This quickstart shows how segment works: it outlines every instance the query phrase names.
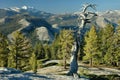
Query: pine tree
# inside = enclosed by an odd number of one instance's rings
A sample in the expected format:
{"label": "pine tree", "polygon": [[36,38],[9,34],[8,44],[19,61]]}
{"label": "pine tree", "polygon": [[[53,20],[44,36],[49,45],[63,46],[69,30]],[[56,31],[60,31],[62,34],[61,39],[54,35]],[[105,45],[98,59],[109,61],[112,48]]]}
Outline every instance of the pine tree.
{"label": "pine tree", "polygon": [[45,57],[45,51],[43,46],[41,42],[36,42],[34,49],[34,53],[36,54],[37,60],[42,59],[46,58]]}
{"label": "pine tree", "polygon": [[36,72],[37,74],[37,57],[35,53],[33,52],[31,57],[30,60],[31,68],[35,74]]}
{"label": "pine tree", "polygon": [[115,58],[116,66],[119,66],[120,60],[120,25],[119,25],[116,31],[115,38]]}
{"label": "pine tree", "polygon": [[11,42],[11,46],[10,49],[11,47],[9,56],[10,58],[9,59],[13,58],[12,59],[13,63],[11,63],[11,66],[13,66],[17,69],[19,69],[23,71],[24,71],[28,69],[30,64],[29,63],[29,59],[31,55],[32,51],[31,52],[32,47],[31,49],[31,43],[30,42],[21,32],[17,31],[13,33],[13,37]]}
{"label": "pine tree", "polygon": [[60,53],[58,52],[60,48],[59,43],[59,39],[58,34],[55,34],[55,37],[51,45],[49,45],[50,55],[51,55],[51,59],[61,59],[58,54]]}
{"label": "pine tree", "polygon": [[7,59],[9,51],[8,48],[8,43],[7,39],[4,35],[0,33],[0,67],[7,67],[7,66],[8,57]]}
{"label": "pine tree", "polygon": [[103,43],[102,39],[103,33],[103,28],[99,28],[98,35],[98,46],[99,52],[100,54],[98,60],[101,62],[99,63],[104,63],[104,57],[103,50],[103,46],[102,48],[103,44],[101,43]]}
{"label": "pine tree", "polygon": [[15,46],[11,45],[9,45],[9,49],[10,51],[8,57],[8,67],[15,68],[16,68],[16,64],[17,66],[15,58],[16,57],[16,53]]}
{"label": "pine tree", "polygon": [[111,43],[113,42],[114,31],[114,27],[112,25],[108,24],[103,30],[102,39],[102,54],[104,57],[104,62],[108,64],[111,64],[111,62],[113,58],[112,54],[113,56],[114,47]]}
{"label": "pine tree", "polygon": [[60,54],[59,49],[60,51],[60,44],[59,46],[60,41],[59,37],[56,36],[54,41],[53,42],[50,46],[51,56],[52,59],[61,59],[61,56],[58,54]]}
{"label": "pine tree", "polygon": [[[75,41],[74,38],[72,31],[73,30],[62,30],[60,33],[59,37],[60,41],[59,43],[61,47],[61,51],[64,63],[64,67],[66,70],[66,60],[68,57],[69,56],[70,56],[72,46],[74,41]],[[59,55],[61,55],[60,53]]]}
{"label": "pine tree", "polygon": [[44,47],[45,53],[45,58],[50,59],[51,58],[51,54],[49,45],[47,43]]}
{"label": "pine tree", "polygon": [[57,59],[57,55],[55,45],[51,45],[50,47],[51,59]]}
{"label": "pine tree", "polygon": [[86,43],[84,47],[84,52],[85,54],[84,59],[89,60],[90,60],[90,66],[93,66],[93,62],[95,62],[96,61],[98,56],[99,56],[98,47],[98,41],[97,36],[96,29],[93,25],[92,27],[88,33],[89,34],[85,36],[85,43]]}
{"label": "pine tree", "polygon": [[105,60],[109,60],[107,61],[106,62],[106,63],[114,66],[120,66],[118,64],[120,60],[120,27],[117,27],[116,31],[112,37],[111,38],[111,43],[109,47],[105,56]]}

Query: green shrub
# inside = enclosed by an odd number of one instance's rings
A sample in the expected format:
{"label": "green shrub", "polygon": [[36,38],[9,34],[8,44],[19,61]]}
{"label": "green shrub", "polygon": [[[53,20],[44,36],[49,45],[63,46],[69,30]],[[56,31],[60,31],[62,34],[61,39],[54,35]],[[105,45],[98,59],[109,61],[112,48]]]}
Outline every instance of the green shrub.
{"label": "green shrub", "polygon": [[[59,61],[58,66],[64,66],[64,62],[63,61]],[[66,63],[66,66],[70,66],[70,64]]]}
{"label": "green shrub", "polygon": [[43,62],[39,60],[37,60],[37,64],[38,68],[43,68]]}
{"label": "green shrub", "polygon": [[50,59],[47,58],[38,60],[36,61],[40,62],[44,63]]}
{"label": "green shrub", "polygon": [[102,75],[98,76],[93,74],[84,75],[90,79],[91,80],[120,80],[120,76],[118,75],[112,74],[114,75]]}
{"label": "green shrub", "polygon": [[64,66],[63,61],[59,61],[58,66],[63,66],[63,64]]}
{"label": "green shrub", "polygon": [[79,73],[80,75],[84,75],[88,74],[88,70],[81,68],[79,69]]}

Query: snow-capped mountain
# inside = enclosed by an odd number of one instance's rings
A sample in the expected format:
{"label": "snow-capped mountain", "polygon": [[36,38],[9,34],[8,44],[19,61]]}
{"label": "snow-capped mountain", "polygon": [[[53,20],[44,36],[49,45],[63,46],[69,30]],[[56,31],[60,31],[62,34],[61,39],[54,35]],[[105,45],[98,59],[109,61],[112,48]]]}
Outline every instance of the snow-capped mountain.
{"label": "snow-capped mountain", "polygon": [[[28,14],[32,16],[41,17],[41,18],[48,18],[53,15],[52,13],[48,13],[43,11],[40,11],[40,10],[35,9],[34,7],[31,7],[31,6],[22,6],[22,7],[11,7],[11,8],[5,8],[0,10],[1,13],[1,10],[2,10],[6,12],[4,14],[8,14],[8,12],[12,12],[10,13],[11,14],[11,13],[22,14],[24,13],[24,14]],[[5,15],[6,17],[7,15]],[[3,14],[2,15],[3,15]]]}
{"label": "snow-capped mountain", "polygon": [[35,11],[39,11],[33,8],[34,7],[27,6],[23,6],[21,7],[14,7],[8,8],[4,8],[5,10],[9,10],[19,12],[22,10],[25,10],[30,11],[28,10]]}

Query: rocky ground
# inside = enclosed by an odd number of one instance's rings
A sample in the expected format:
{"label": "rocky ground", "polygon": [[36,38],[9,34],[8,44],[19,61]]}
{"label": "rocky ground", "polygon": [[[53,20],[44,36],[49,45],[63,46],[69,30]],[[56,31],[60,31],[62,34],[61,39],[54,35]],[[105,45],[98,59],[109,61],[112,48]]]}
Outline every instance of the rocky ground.
{"label": "rocky ground", "polygon": [[63,75],[63,73],[66,74],[68,70],[64,70],[62,67],[58,66],[50,66],[48,67],[43,68],[36,70],[38,71],[37,74],[35,74],[31,71],[28,71],[23,73],[20,71],[15,69],[9,68],[0,68],[0,80],[90,80],[84,77],[78,78],[76,77]]}
{"label": "rocky ground", "polygon": [[2,75],[0,76],[0,80],[89,80],[89,79],[82,77],[84,78],[80,77],[82,78],[73,78],[72,76],[58,75],[46,74],[48,75],[43,75],[28,73],[22,73],[24,74],[20,73],[18,74],[14,74]]}
{"label": "rocky ground", "polygon": [[[10,68],[0,68],[0,80],[91,80],[85,77],[80,75],[80,77],[79,78],[71,76],[68,76],[66,75],[69,69],[69,68],[65,70],[62,66],[47,66],[49,67],[45,67],[37,70],[37,74],[35,74],[31,71],[26,72],[22,73],[21,71]],[[82,74],[85,73],[97,75],[110,75],[115,74],[119,75],[120,78],[120,75],[120,70],[116,69],[108,68],[101,68],[103,67],[99,68],[95,68],[95,67],[93,68],[85,66],[84,66],[81,64],[79,64],[79,68],[78,73]],[[118,80],[120,79],[119,77],[119,79]]]}

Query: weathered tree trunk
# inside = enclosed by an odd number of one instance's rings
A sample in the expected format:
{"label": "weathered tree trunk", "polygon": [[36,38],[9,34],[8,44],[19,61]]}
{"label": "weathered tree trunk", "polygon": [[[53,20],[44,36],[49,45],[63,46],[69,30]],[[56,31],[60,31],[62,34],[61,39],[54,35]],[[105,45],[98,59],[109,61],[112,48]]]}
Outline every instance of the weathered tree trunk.
{"label": "weathered tree trunk", "polygon": [[72,47],[72,51],[70,64],[70,69],[68,73],[68,75],[70,75],[77,74],[78,68],[77,56],[78,54],[78,47],[77,42],[74,42],[74,46]]}
{"label": "weathered tree trunk", "polygon": [[68,73],[68,75],[70,75],[77,74],[78,66],[77,60],[78,54],[78,52],[80,48],[80,44],[84,35],[85,31],[84,28],[85,30],[84,26],[85,28],[86,23],[90,23],[89,19],[90,21],[90,19],[87,18],[89,14],[93,14],[93,18],[96,14],[93,12],[86,12],[87,8],[90,7],[94,9],[95,9],[95,4],[87,4],[83,6],[84,8],[83,7],[83,12],[80,14],[78,19],[81,20],[81,23],[78,23],[79,29],[77,32],[76,41],[73,46],[72,50],[71,59],[70,65],[70,69]]}
{"label": "weathered tree trunk", "polygon": [[92,68],[93,65],[92,58],[90,58],[90,65]]}
{"label": "weathered tree trunk", "polygon": [[63,61],[64,65],[64,69],[68,69],[66,67],[66,56],[64,56],[64,61],[63,59],[64,63]]}

